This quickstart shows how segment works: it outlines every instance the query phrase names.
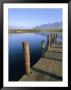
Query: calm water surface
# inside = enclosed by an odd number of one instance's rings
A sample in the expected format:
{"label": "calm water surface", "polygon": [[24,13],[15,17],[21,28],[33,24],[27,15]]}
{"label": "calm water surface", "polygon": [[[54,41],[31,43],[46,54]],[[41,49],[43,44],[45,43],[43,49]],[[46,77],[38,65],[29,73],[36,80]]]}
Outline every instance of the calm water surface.
{"label": "calm water surface", "polygon": [[[38,61],[41,56],[41,50],[42,52],[41,45],[41,41],[44,40],[45,40],[46,44],[46,48],[47,46],[47,36],[42,34],[28,33],[12,33],[14,34],[9,34],[9,79],[10,81],[14,81],[19,80],[24,73],[24,51],[23,47],[22,42],[26,41],[29,42],[30,50],[30,57],[31,67]],[[62,39],[62,38],[60,35],[59,38],[56,38],[61,41]]]}

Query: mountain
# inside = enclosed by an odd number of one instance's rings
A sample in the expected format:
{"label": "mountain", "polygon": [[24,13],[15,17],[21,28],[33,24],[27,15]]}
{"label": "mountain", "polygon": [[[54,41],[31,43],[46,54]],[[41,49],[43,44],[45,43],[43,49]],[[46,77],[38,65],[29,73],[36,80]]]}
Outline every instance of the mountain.
{"label": "mountain", "polygon": [[45,24],[38,26],[34,27],[34,29],[62,29],[62,22],[57,22],[49,24]]}
{"label": "mountain", "polygon": [[8,26],[9,29],[42,29],[40,30],[45,29],[49,29],[47,30],[52,29],[56,29],[54,30],[58,29],[56,30],[61,29],[62,29],[62,22],[57,22],[53,23],[45,24],[39,26],[33,27],[35,28],[27,28],[23,26]]}

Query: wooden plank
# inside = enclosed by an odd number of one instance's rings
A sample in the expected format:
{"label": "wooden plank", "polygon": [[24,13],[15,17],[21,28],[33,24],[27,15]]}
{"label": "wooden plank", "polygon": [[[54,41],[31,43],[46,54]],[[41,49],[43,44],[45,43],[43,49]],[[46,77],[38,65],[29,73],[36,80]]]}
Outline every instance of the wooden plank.
{"label": "wooden plank", "polygon": [[41,58],[38,63],[37,63],[32,67],[34,68],[38,67],[37,68],[42,70],[45,71],[52,72],[54,65],[55,62],[50,60],[50,59],[45,58]]}
{"label": "wooden plank", "polygon": [[51,45],[53,46],[50,48],[50,51],[57,52],[61,52],[62,54],[62,47],[58,45],[57,46],[53,45],[55,46]]}
{"label": "wooden plank", "polygon": [[48,52],[48,50],[44,55],[45,58],[54,59],[60,61],[62,61],[62,53],[56,52],[51,52],[53,51]]}
{"label": "wooden plank", "polygon": [[55,64],[53,73],[57,75],[62,76],[62,62],[60,62],[56,61]]}
{"label": "wooden plank", "polygon": [[62,48],[62,44],[58,45],[60,44],[56,45],[58,44],[52,44],[52,47],[57,48]]}

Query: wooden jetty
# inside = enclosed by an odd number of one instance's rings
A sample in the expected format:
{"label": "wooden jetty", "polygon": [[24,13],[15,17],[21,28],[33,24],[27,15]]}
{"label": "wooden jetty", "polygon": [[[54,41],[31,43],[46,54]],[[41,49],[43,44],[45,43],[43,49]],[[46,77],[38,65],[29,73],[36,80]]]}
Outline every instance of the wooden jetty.
{"label": "wooden jetty", "polygon": [[62,72],[62,44],[58,45],[60,44],[52,44],[50,50],[45,52],[44,55],[44,57],[41,57],[38,61],[30,70],[30,74],[26,75],[28,74],[25,74],[21,77],[19,81],[62,81],[62,75],[63,77]]}

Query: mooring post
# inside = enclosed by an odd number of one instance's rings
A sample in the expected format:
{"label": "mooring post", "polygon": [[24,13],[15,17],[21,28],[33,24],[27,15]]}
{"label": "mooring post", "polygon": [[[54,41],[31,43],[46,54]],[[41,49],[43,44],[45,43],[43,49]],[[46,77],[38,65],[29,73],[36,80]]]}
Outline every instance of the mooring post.
{"label": "mooring post", "polygon": [[48,51],[49,41],[49,35],[47,35],[47,49]]}
{"label": "mooring post", "polygon": [[42,54],[43,58],[44,56],[44,55],[46,44],[44,40],[42,40],[41,42]]}
{"label": "mooring post", "polygon": [[54,44],[56,44],[56,42],[57,34],[55,32],[54,37]]}
{"label": "mooring post", "polygon": [[52,34],[52,45],[54,42],[54,34]]}
{"label": "mooring post", "polygon": [[52,44],[52,32],[51,34],[51,46]]}
{"label": "mooring post", "polygon": [[52,42],[51,37],[51,33],[48,37],[48,51],[50,51],[51,46]]}
{"label": "mooring post", "polygon": [[55,36],[56,38],[55,43],[56,45],[57,39],[57,32]]}
{"label": "mooring post", "polygon": [[55,32],[54,34],[54,45],[55,43]]}
{"label": "mooring post", "polygon": [[30,73],[30,56],[29,43],[27,42],[23,42],[23,47],[25,51],[25,59],[24,63],[25,67],[25,73],[29,75]]}

